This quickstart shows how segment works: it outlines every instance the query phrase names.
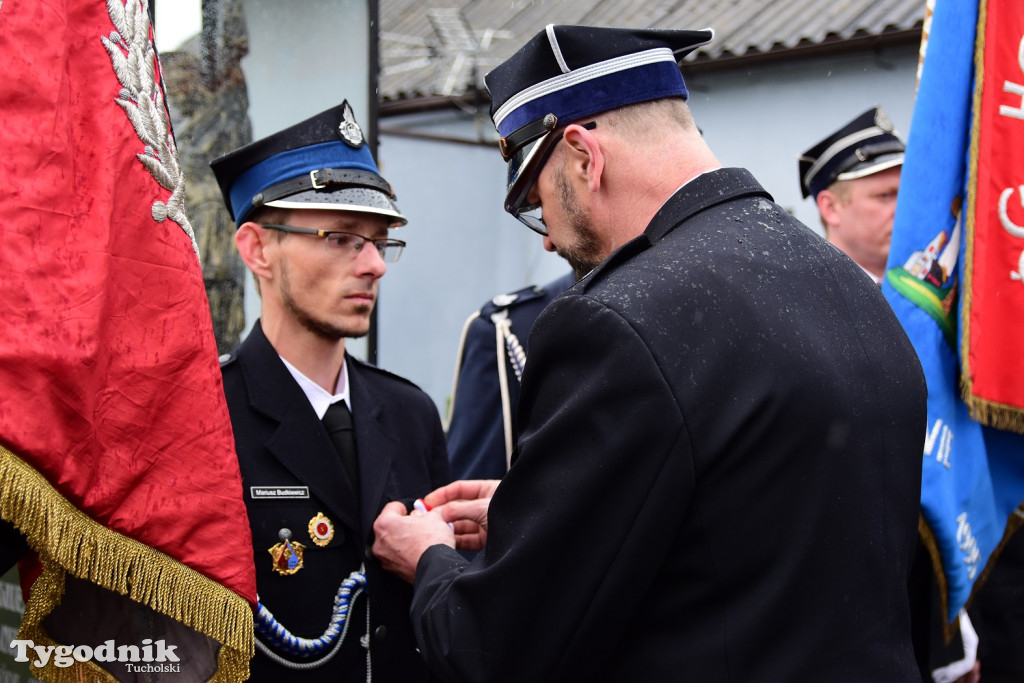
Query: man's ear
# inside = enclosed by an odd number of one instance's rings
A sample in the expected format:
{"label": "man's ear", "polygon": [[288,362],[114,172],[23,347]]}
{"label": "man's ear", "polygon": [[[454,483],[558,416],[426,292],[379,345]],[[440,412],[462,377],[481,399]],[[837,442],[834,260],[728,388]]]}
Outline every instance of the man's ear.
{"label": "man's ear", "polygon": [[563,133],[563,142],[566,146],[569,162],[568,169],[579,176],[587,185],[590,191],[594,192],[600,189],[604,163],[604,151],[593,132],[578,124],[570,124]]}
{"label": "man's ear", "polygon": [[267,278],[271,276],[271,265],[266,249],[270,235],[269,231],[256,223],[250,221],[242,224],[235,233],[235,243],[242,260],[257,278]]}
{"label": "man's ear", "polygon": [[820,191],[816,198],[816,203],[822,219],[828,226],[832,227],[839,224],[839,206],[841,202],[839,194],[827,189]]}

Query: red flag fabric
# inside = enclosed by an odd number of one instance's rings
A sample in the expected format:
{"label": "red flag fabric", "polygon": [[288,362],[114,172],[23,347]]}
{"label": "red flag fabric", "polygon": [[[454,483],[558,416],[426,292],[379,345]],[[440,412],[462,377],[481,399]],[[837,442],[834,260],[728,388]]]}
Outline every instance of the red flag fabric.
{"label": "red flag fabric", "polygon": [[[0,270],[4,284],[0,304],[0,492],[0,514],[25,534],[44,571],[31,592],[19,637],[53,643],[46,622],[72,577],[120,594],[219,643],[217,680],[245,679],[253,649],[251,604],[256,597],[250,535],[195,241],[183,207],[184,183],[170,131],[147,12],[140,0],[1,1],[0,12]],[[90,676],[100,671],[95,663],[76,663]]]}
{"label": "red flag fabric", "polygon": [[1024,173],[1019,162],[1019,151],[1024,148],[1024,13],[1019,2],[992,0],[980,4],[976,63],[977,93],[974,105],[973,143],[971,147],[971,181],[968,186],[967,238],[966,242],[964,328],[962,353],[964,389],[972,417],[987,425],[1024,433],[1024,384],[1018,379],[1024,376],[1024,355],[1019,352],[1019,341],[1024,333],[1024,247]]}

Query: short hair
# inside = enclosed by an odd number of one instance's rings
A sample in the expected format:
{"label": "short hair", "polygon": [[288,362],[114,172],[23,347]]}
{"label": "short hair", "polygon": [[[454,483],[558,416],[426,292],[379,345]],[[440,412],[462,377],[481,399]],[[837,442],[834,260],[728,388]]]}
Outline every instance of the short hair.
{"label": "short hair", "polygon": [[652,121],[667,122],[673,122],[677,124],[684,130],[698,130],[690,109],[685,100],[679,97],[672,97],[653,100],[627,105],[601,114],[602,120],[606,120],[612,127],[621,126],[626,127],[635,132],[642,132],[660,135],[661,131],[658,126],[652,126]]}
{"label": "short hair", "polygon": [[[256,223],[260,225],[269,224],[287,224],[292,216],[292,209],[269,206],[264,205],[257,208],[246,218],[246,221]],[[274,231],[276,234],[276,240],[281,241],[287,233],[280,231]]]}

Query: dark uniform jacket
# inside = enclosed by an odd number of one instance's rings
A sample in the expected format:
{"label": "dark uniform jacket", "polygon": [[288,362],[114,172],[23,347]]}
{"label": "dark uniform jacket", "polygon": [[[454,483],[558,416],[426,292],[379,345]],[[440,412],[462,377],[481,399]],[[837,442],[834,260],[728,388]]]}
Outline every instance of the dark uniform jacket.
{"label": "dark uniform jacket", "polygon": [[906,577],[916,544],[926,386],[916,355],[878,288],[858,266],[780,208],[744,169],[722,169],[696,177],[666,202],[645,231],[549,305],[534,324],[521,394],[519,451],[490,504],[488,546],[469,564],[445,545],[428,548],[417,568],[412,617],[423,652],[446,681],[579,681],[789,683],[912,681],[918,676],[911,641]]}
{"label": "dark uniform jacket", "polygon": [[[432,400],[412,383],[346,356],[363,503],[358,505],[335,448],[310,403],[264,335],[258,322],[244,342],[222,367],[226,395],[234,433],[253,539],[259,601],[293,634],[305,638],[320,638],[331,619],[334,597],[343,579],[365,562],[369,600],[373,681],[426,681],[427,670],[415,646],[408,615],[412,588],[381,568],[370,552],[372,525],[380,509],[392,499],[409,503],[448,481],[447,456],[438,414]],[[365,651],[358,642],[366,632],[366,594],[358,599],[341,651],[322,668],[296,672],[271,662],[259,649],[251,663],[252,681],[365,681]],[[279,542],[280,529],[290,529],[293,540],[304,545],[303,568],[291,576],[274,573],[269,549]],[[314,544],[308,525],[321,512],[334,524],[334,538],[323,549]],[[273,497],[277,489],[286,492],[303,497]]]}
{"label": "dark uniform jacket", "polygon": [[519,398],[520,386],[503,343],[499,351],[492,315],[504,312],[509,318],[512,333],[517,337],[528,357],[528,335],[534,321],[547,304],[574,282],[571,272],[541,287],[532,286],[507,294],[496,296],[481,309],[466,331],[462,354],[457,362],[459,372],[447,435],[447,442],[453,479],[499,479],[506,473],[506,447],[502,403],[502,387],[499,381],[498,361],[505,363],[507,399],[512,417],[513,444],[515,440],[515,417]]}
{"label": "dark uniform jacket", "polygon": [[1019,683],[1024,680],[1024,603],[1024,527],[1020,527],[1007,541],[975,599],[969,612],[979,638],[978,658],[980,662],[985,683]]}

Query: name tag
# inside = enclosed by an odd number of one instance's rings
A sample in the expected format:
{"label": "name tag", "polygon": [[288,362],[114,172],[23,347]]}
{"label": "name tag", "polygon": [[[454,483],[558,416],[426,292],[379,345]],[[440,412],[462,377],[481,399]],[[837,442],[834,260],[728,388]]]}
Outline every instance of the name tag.
{"label": "name tag", "polygon": [[308,487],[303,486],[299,487],[256,486],[250,486],[250,495],[252,499],[309,499],[309,494]]}

